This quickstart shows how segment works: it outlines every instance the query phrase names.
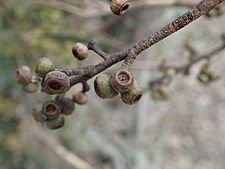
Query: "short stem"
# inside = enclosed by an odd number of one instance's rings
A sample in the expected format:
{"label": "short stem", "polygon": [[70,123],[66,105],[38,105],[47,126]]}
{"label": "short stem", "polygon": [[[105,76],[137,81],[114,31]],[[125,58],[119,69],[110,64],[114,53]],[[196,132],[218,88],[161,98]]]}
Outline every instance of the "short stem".
{"label": "short stem", "polygon": [[109,54],[108,54],[100,49],[94,41],[93,40],[89,42],[88,45],[88,49],[93,51],[100,56],[105,60],[109,57]]}
{"label": "short stem", "polygon": [[88,85],[87,81],[83,81],[82,84],[82,91],[80,92],[84,93],[89,91],[90,90],[90,86]]}

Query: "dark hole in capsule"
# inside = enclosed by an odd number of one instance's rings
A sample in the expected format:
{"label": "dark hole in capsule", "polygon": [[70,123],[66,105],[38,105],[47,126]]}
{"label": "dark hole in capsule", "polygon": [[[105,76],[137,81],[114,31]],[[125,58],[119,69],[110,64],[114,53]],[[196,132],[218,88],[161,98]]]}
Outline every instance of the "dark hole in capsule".
{"label": "dark hole in capsule", "polygon": [[121,9],[121,13],[123,13],[129,8],[129,4],[125,4]]}
{"label": "dark hole in capsule", "polygon": [[141,94],[137,95],[133,100],[133,103],[136,103],[137,102],[141,99],[142,95],[143,94]]}
{"label": "dark hole in capsule", "polygon": [[50,81],[49,85],[51,89],[55,90],[59,90],[63,87],[62,86],[59,82],[55,81],[51,82]]}
{"label": "dark hole in capsule", "polygon": [[119,79],[122,83],[126,83],[130,80],[129,79],[126,74],[119,74]]}
{"label": "dark hole in capsule", "polygon": [[46,111],[49,112],[55,112],[56,111],[56,107],[53,105],[49,105],[46,107]]}
{"label": "dark hole in capsule", "polygon": [[94,81],[94,87],[97,94],[101,93],[100,92],[100,91],[97,81]]}

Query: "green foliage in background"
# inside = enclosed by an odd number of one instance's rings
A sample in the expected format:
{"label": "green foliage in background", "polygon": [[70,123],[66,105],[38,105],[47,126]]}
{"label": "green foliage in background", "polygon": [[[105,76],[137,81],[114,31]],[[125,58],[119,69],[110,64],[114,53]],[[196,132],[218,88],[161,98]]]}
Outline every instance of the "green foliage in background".
{"label": "green foliage in background", "polygon": [[[36,168],[41,169],[60,168],[60,166],[55,166],[53,162],[49,162],[50,157],[46,158],[39,153],[44,154],[45,147],[35,140],[32,140],[32,143],[26,143],[24,137],[29,137],[29,133],[27,133],[26,126],[19,117],[20,110],[18,105],[22,103],[23,92],[19,85],[15,81],[15,71],[18,66],[25,65],[29,65],[33,70],[38,58],[44,56],[50,57],[59,67],[66,64],[70,66],[76,65],[76,60],[72,58],[71,50],[72,44],[78,41],[87,42],[87,35],[84,29],[72,15],[62,11],[48,7],[38,5],[26,0],[21,0],[19,1],[10,1],[0,5],[0,78],[0,149],[0,163],[1,169],[28,169]],[[103,41],[104,47],[110,46]],[[26,113],[30,115],[30,111]]]}

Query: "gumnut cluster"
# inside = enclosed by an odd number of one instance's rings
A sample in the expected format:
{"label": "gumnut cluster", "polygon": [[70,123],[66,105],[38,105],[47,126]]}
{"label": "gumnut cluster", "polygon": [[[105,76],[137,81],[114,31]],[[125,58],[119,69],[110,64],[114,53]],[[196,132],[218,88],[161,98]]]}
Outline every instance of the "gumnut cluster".
{"label": "gumnut cluster", "polygon": [[67,92],[70,87],[70,80],[68,76],[64,73],[55,69],[55,67],[51,60],[45,57],[39,59],[36,69],[36,73],[41,79],[42,77],[42,91],[46,92],[48,94],[57,94],[57,95],[54,100],[45,102],[43,105],[41,110],[38,110],[34,109],[32,113],[35,120],[39,122],[45,122],[48,129],[56,129],[60,128],[64,126],[65,120],[64,116],[66,116],[70,115],[74,112],[75,108],[75,103],[80,104],[82,105],[87,103],[88,99],[88,98],[85,92],[80,92],[72,94],[72,97],[65,97],[65,93]]}
{"label": "gumnut cluster", "polygon": [[141,88],[138,85],[137,81],[135,80],[134,79],[132,74],[126,69],[119,69],[111,76],[106,74],[102,74],[96,77],[96,78],[94,82],[94,88],[96,93],[99,97],[103,99],[112,98],[116,97],[118,94],[119,92],[121,96],[121,100],[125,103],[131,105],[137,102],[141,99],[143,93]]}
{"label": "gumnut cluster", "polygon": [[[56,70],[54,63],[47,57],[43,57],[38,60],[38,62],[34,73],[28,66],[22,66],[16,70],[16,79],[19,84],[21,84],[25,92],[31,93],[36,92],[41,84],[41,90],[46,93],[52,95],[56,95],[55,99],[48,101],[43,104],[41,109],[34,108],[32,111],[32,115],[37,122],[44,122],[49,129],[56,129],[60,128],[64,125],[65,121],[64,115],[71,115],[74,111],[75,107],[75,103],[82,105],[86,104],[88,101],[88,97],[86,93],[90,88],[86,86],[85,90],[78,92],[72,94],[71,97],[66,97],[65,95],[68,90],[71,86],[70,85],[70,78],[63,72]],[[81,60],[87,57],[87,48],[85,48],[85,45],[79,43],[75,44],[72,50],[74,56]]]}
{"label": "gumnut cluster", "polygon": [[[41,108],[35,108],[32,110],[32,114],[35,120],[42,123],[46,124],[47,128],[52,129],[57,129],[63,127],[65,122],[65,116],[71,115],[75,109],[75,104],[83,105],[88,102],[88,97],[86,93],[89,89],[89,86],[86,81],[79,82],[84,86],[80,92],[72,93],[69,98],[67,95],[67,91],[74,85],[71,81],[71,76],[69,76],[63,71],[61,71],[55,67],[54,63],[47,57],[43,57],[38,60],[38,62],[34,73],[28,66],[22,66],[16,70],[16,79],[18,83],[22,85],[23,89],[27,92],[32,93],[37,91],[40,85],[41,87],[41,91],[46,93],[50,95],[56,95],[53,100],[47,101],[43,104]],[[120,93],[121,99],[124,103],[131,105],[137,102],[141,99],[143,93],[137,82],[134,78],[132,74],[129,70],[121,68],[115,72],[110,76],[106,74],[102,74],[96,77],[94,83],[94,87],[96,92],[98,96],[104,99],[109,98],[113,98]],[[72,55],[79,60],[85,60],[88,56],[88,48],[85,44],[77,43],[72,47]]]}
{"label": "gumnut cluster", "polygon": [[[42,83],[42,91],[46,92],[48,94],[63,94],[67,92],[71,86],[70,85],[70,78],[63,72],[56,70],[54,65],[49,59],[44,57],[39,60],[36,70],[36,72],[39,76],[43,78]],[[88,49],[85,44],[80,43],[76,43],[72,48],[72,52],[74,56],[75,57],[79,60],[83,60],[87,58],[88,56]]]}
{"label": "gumnut cluster", "polygon": [[82,105],[87,103],[88,99],[87,95],[85,93],[79,92],[78,93],[74,93],[70,99],[70,97],[66,97],[62,95],[57,95],[54,100],[49,101],[45,102],[40,110],[39,110],[36,108],[32,110],[32,114],[35,120],[35,121],[46,124],[47,128],[51,129],[51,130],[60,128],[64,126],[65,120],[64,116],[68,116],[74,113],[75,107],[75,103],[78,104]]}

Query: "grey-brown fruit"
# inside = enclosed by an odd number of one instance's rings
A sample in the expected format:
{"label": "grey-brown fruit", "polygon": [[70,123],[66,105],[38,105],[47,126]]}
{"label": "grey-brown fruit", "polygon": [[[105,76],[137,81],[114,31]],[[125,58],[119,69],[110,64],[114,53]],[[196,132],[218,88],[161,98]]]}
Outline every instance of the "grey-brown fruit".
{"label": "grey-brown fruit", "polygon": [[118,91],[117,93],[112,87],[110,83],[111,76],[110,78],[110,76],[105,74],[100,74],[102,75],[97,76],[94,82],[94,88],[96,93],[100,98],[104,99],[109,98],[113,98],[118,95]]}
{"label": "grey-brown fruit", "polygon": [[38,110],[34,108],[33,110],[32,108],[32,115],[35,121],[42,123],[42,122],[46,121],[47,117],[41,112],[43,111],[38,111]]}
{"label": "grey-brown fruit", "polygon": [[38,76],[43,77],[48,73],[48,72],[53,71],[55,70],[55,66],[52,61],[48,58],[47,57],[43,57],[38,60],[38,64],[37,64],[35,72],[36,72]]}
{"label": "grey-brown fruit", "polygon": [[42,90],[48,94],[62,94],[66,92],[69,88],[70,86],[70,82],[69,78],[65,73],[58,71],[50,71],[45,77],[44,81],[42,83]]}
{"label": "grey-brown fruit", "polygon": [[88,98],[87,94],[82,92],[77,92],[79,93],[74,93],[72,96],[73,101],[78,104],[83,105],[87,103],[88,102]]}
{"label": "grey-brown fruit", "polygon": [[75,57],[79,60],[83,60],[87,58],[88,56],[88,50],[87,46],[81,43],[76,43],[72,48],[72,52]]}
{"label": "grey-brown fruit", "polygon": [[143,91],[142,90],[138,85],[137,81],[134,81],[132,88],[128,91],[124,93],[121,93],[121,98],[124,103],[131,105],[137,103],[141,98],[143,94]]}
{"label": "grey-brown fruit", "polygon": [[69,115],[73,113],[75,109],[75,105],[72,99],[67,97],[59,96],[57,96],[55,100],[56,100],[56,101],[61,107],[62,108],[61,113],[67,115]]}
{"label": "grey-brown fruit", "polygon": [[120,93],[123,93],[128,91],[132,88],[134,80],[133,76],[128,70],[124,69],[120,69],[116,71],[112,76],[110,83],[111,85],[114,89],[116,91]]}
{"label": "grey-brown fruit", "polygon": [[110,7],[111,10],[114,14],[119,15],[123,15],[128,9],[130,7],[129,0],[112,0]]}
{"label": "grey-brown fruit", "polygon": [[51,130],[59,129],[60,128],[64,126],[65,120],[63,116],[60,116],[54,119],[50,120],[47,121],[47,128]]}
{"label": "grey-brown fruit", "polygon": [[48,101],[44,103],[42,110],[43,114],[49,119],[54,119],[56,118],[60,115],[61,111],[62,110],[61,105],[60,105],[55,101]]}
{"label": "grey-brown fruit", "polygon": [[31,69],[27,66],[22,66],[16,70],[16,78],[17,82],[23,85],[26,85],[30,83],[32,77],[32,73]]}

